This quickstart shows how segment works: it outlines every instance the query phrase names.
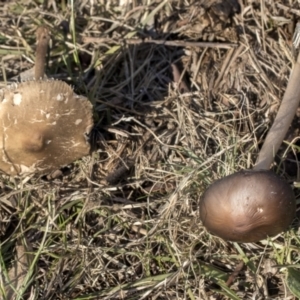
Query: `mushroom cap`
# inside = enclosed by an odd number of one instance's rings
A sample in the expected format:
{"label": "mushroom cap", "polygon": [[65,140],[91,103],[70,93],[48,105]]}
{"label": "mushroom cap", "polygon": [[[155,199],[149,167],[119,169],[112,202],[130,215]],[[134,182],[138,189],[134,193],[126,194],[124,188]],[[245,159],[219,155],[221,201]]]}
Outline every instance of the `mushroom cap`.
{"label": "mushroom cap", "polygon": [[207,230],[213,234],[220,237],[225,240],[240,242],[256,242],[265,238],[276,235],[287,229],[295,215],[296,209],[296,203],[293,191],[287,183],[271,171],[265,170],[251,171],[253,170],[245,170],[233,174],[217,181],[210,186],[205,192],[200,201],[200,217]]}
{"label": "mushroom cap", "polygon": [[4,89],[0,90],[0,156],[0,170],[9,175],[21,175],[33,173],[46,174],[72,162],[88,154],[90,150],[90,146],[87,139],[93,125],[92,110],[92,106],[88,99],[84,97],[76,95],[70,86],[61,81],[48,80],[50,81],[30,81],[12,85]]}

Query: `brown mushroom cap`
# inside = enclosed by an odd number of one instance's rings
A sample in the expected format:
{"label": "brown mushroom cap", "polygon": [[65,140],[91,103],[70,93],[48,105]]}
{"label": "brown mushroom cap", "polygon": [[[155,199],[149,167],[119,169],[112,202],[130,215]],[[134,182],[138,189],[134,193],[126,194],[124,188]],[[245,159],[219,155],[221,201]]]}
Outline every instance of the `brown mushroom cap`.
{"label": "brown mushroom cap", "polygon": [[76,95],[71,88],[65,82],[51,80],[49,81],[31,81],[13,85],[0,91],[0,148],[1,152],[0,163],[0,170],[9,175],[21,175],[31,173],[35,173],[46,174],[89,154],[90,148],[87,138],[93,125],[92,112],[92,106],[88,99],[84,97]]}
{"label": "brown mushroom cap", "polygon": [[200,217],[204,225],[208,231],[226,240],[241,242],[255,242],[277,234],[287,229],[295,215],[296,209],[296,204],[294,194],[289,184],[271,171],[265,170],[254,171],[248,170],[244,170],[231,175],[217,181],[208,188],[202,197],[200,204]]}

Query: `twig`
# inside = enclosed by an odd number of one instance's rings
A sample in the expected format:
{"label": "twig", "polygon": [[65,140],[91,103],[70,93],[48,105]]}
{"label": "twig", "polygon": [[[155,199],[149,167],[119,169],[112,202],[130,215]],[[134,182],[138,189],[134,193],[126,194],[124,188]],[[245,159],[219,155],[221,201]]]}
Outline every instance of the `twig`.
{"label": "twig", "polygon": [[298,9],[291,8],[280,3],[276,3],[277,7],[286,11],[290,13],[297,14],[295,15],[300,16],[300,13]]}
{"label": "twig", "polygon": [[171,64],[171,65],[173,77],[173,81],[178,85],[178,89],[180,93],[185,92],[189,92],[190,90],[185,81],[182,77],[182,75],[179,70],[176,64],[174,63]]}
{"label": "twig", "polygon": [[27,285],[26,279],[26,275],[30,272],[28,270],[32,262],[33,258],[32,254],[29,253],[33,251],[26,237],[23,242],[21,238],[18,238],[16,248],[15,260],[14,261],[11,268],[8,273],[8,280],[5,285],[6,295],[7,299],[11,299],[23,290],[24,293]]}
{"label": "twig", "polygon": [[244,266],[244,262],[242,261],[237,264],[239,265],[237,265],[232,273],[228,278],[226,282],[226,284],[229,288],[231,286],[236,278],[242,270]]}
{"label": "twig", "polygon": [[112,43],[119,44],[123,42],[127,44],[134,44],[132,45],[141,44],[146,44],[144,43],[162,45],[180,47],[196,47],[205,48],[209,47],[214,48],[227,49],[234,48],[238,46],[238,44],[232,43],[209,42],[195,42],[176,40],[169,41],[165,40],[152,40],[144,39],[146,40],[140,39],[122,39],[118,40],[109,38],[85,37],[83,37],[83,42],[88,43]]}

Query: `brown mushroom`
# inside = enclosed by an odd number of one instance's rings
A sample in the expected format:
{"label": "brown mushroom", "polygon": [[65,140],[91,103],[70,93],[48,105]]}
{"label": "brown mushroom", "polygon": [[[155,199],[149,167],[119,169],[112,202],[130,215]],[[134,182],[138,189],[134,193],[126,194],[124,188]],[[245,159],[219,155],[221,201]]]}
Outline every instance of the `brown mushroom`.
{"label": "brown mushroom", "polygon": [[207,230],[220,237],[226,240],[241,242],[256,242],[269,236],[273,236],[287,229],[295,215],[296,209],[296,204],[294,195],[292,189],[289,184],[281,179],[269,169],[290,125],[300,101],[300,87],[299,83],[300,73],[300,54],[299,54],[288,83],[284,97],[273,124],[268,134],[260,152],[253,170],[238,172],[219,180],[211,185],[202,196],[200,202],[200,217]]}
{"label": "brown mushroom", "polygon": [[244,170],[228,176],[215,182],[206,191],[200,205],[200,215],[204,225],[210,232],[226,240],[241,242],[256,242],[269,236],[273,236],[285,230],[291,222],[295,214],[295,200],[293,192],[289,185],[277,175],[270,171],[266,170],[253,171],[249,170]]}
{"label": "brown mushroom", "polygon": [[0,169],[7,174],[12,175],[21,175],[29,173],[39,173],[44,174],[53,171],[62,166],[70,163],[88,154],[90,149],[87,138],[93,125],[92,112],[92,104],[84,97],[76,95],[71,88],[65,82],[50,80],[48,81],[31,81],[13,85],[0,91],[0,118],[1,122],[0,131],[0,146],[1,152],[0,165]]}

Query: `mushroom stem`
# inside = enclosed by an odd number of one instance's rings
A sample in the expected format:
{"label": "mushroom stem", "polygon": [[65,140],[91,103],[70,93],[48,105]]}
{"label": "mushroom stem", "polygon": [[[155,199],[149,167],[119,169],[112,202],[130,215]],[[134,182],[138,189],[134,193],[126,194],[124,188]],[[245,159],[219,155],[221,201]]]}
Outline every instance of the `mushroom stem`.
{"label": "mushroom stem", "polygon": [[292,121],[296,111],[299,105],[300,99],[300,53],[299,53],[288,83],[283,99],[273,124],[271,128],[268,133],[264,143],[259,153],[257,160],[253,169],[256,170],[265,169],[269,169],[280,146],[285,136]]}
{"label": "mushroom stem", "polygon": [[37,45],[36,49],[35,70],[35,78],[36,80],[41,79],[44,77],[45,67],[46,57],[48,46],[48,42],[49,44],[50,37],[48,29],[44,26],[42,26],[37,29],[36,33]]}

